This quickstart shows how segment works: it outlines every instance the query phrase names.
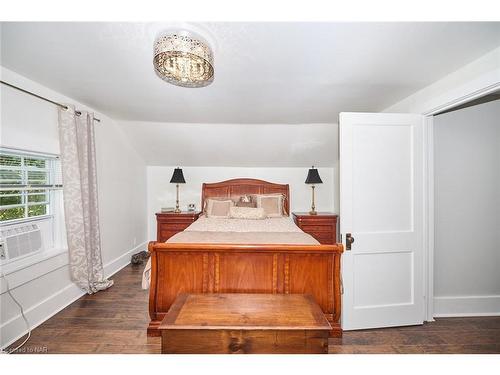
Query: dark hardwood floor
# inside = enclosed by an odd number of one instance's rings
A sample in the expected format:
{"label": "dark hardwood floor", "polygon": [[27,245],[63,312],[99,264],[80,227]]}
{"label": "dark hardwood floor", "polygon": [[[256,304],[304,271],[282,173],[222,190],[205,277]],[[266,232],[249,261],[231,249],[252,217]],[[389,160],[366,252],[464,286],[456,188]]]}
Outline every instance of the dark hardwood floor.
{"label": "dark hardwood floor", "polygon": [[[114,286],[97,294],[84,296],[35,329],[30,340],[19,352],[24,353],[160,353],[160,337],[147,337],[146,330],[149,321],[148,310],[148,291],[141,290],[141,278],[143,266],[129,266],[113,276]],[[500,317],[481,317],[479,318],[443,318],[418,326],[345,332],[343,338],[329,340],[329,353],[500,353]]]}

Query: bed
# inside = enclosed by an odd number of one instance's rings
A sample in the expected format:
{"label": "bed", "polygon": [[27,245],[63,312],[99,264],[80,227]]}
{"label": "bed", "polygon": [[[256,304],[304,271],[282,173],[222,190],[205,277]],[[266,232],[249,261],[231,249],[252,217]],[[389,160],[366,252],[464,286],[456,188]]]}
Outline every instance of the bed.
{"label": "bed", "polygon": [[289,293],[311,294],[332,326],[332,336],[341,336],[342,332],[339,325],[341,301],[340,258],[343,248],[341,244],[323,245],[297,227],[289,216],[290,199],[289,186],[253,179],[236,179],[215,183],[202,184],[202,208],[206,199],[213,197],[231,197],[247,194],[266,194],[279,193],[284,195],[284,217],[259,220],[231,219],[214,219],[201,217],[182,232],[175,235],[166,242],[149,242],[150,262],[150,285],[149,312],[151,320],[148,329],[148,335],[154,336],[159,335],[158,327],[179,293]]}

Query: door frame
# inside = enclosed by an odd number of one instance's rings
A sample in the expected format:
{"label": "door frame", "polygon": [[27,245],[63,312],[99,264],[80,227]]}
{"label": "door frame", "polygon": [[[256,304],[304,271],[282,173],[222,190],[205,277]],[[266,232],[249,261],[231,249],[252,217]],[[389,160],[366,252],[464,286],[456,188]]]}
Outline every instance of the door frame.
{"label": "door frame", "polygon": [[500,90],[500,82],[495,82],[491,84],[471,91],[465,90],[439,105],[421,112],[424,117],[424,216],[424,284],[425,302],[424,321],[434,321],[434,261],[435,229],[434,182],[434,168],[435,164],[434,155],[434,129],[433,116],[449,109],[456,107],[496,91]]}
{"label": "door frame", "polygon": [[424,134],[423,138],[424,142],[424,164],[423,168],[424,176],[423,175],[424,185],[423,189],[424,193],[423,199],[424,211],[423,217],[424,221],[423,226],[424,260],[424,274],[423,276],[424,284],[423,288],[424,292],[424,321],[434,321],[434,228],[434,154],[433,121],[433,116],[424,115]]}

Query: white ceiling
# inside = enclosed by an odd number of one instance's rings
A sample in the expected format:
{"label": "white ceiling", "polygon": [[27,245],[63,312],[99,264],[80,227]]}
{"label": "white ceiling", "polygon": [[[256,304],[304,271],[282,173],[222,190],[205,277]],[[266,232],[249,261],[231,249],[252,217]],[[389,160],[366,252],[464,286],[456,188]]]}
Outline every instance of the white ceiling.
{"label": "white ceiling", "polygon": [[253,123],[335,123],[339,111],[377,111],[385,108],[479,57],[499,45],[500,23],[205,23],[187,25],[213,42],[216,74],[214,84],[204,88],[192,89],[173,86],[160,80],[154,73],[152,65],[152,45],[157,32],[180,25],[169,23],[2,23],[1,48],[1,62],[3,66],[86,104],[116,119],[181,123],[226,123],[230,124]]}

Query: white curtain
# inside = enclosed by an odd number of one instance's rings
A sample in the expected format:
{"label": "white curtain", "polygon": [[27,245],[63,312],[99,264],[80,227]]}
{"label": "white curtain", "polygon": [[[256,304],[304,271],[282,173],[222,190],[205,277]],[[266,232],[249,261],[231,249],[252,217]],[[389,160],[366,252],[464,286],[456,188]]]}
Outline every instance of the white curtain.
{"label": "white curtain", "polygon": [[69,265],[71,278],[78,286],[90,294],[106,289],[113,285],[113,281],[104,278],[101,255],[97,187],[97,179],[93,114],[82,111],[80,115],[76,115],[74,107],[68,104],[68,109],[59,108],[59,134],[61,154],[65,219],[69,254]]}

